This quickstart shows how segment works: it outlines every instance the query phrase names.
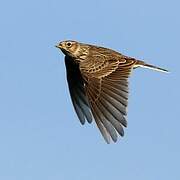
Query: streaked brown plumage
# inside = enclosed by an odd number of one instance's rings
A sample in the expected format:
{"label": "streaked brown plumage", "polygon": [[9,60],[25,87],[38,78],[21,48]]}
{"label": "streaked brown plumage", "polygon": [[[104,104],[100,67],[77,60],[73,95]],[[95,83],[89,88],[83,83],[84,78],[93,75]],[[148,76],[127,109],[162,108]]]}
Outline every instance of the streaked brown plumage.
{"label": "streaked brown plumage", "polygon": [[65,56],[65,61],[67,73],[67,78],[71,97],[74,108],[81,123],[84,124],[86,120],[90,123],[94,119],[100,131],[107,143],[110,143],[111,138],[116,143],[118,136],[118,134],[122,136],[124,135],[123,127],[127,127],[126,114],[127,116],[128,94],[128,78],[130,75],[133,68],[139,67],[143,67],[153,69],[158,71],[167,72],[167,70],[151,65],[147,64],[144,62],[121,54],[113,50],[102,47],[80,43],[75,41],[64,41],[59,43],[56,47],[61,49]]}

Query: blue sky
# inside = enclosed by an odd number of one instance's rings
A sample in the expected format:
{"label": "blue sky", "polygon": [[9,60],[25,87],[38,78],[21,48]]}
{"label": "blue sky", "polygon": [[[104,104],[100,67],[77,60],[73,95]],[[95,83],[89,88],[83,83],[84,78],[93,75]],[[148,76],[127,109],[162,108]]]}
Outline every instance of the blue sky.
{"label": "blue sky", "polygon": [[[135,180],[167,180],[171,179],[176,180],[180,179],[180,143],[179,136],[180,118],[179,114],[180,90],[179,78],[180,74],[180,61],[179,57],[180,45],[180,14],[179,10],[180,4],[178,0],[125,1],[115,0],[110,1],[96,0],[87,1],[81,0],[71,1],[51,0],[27,1],[19,0],[13,1],[8,0],[0,2],[0,82],[0,179],[5,180],[82,180],[112,179]],[[149,63],[170,69],[171,73],[165,74],[143,69],[136,69],[130,79],[130,92],[128,114],[128,127],[125,131],[125,136],[115,144],[106,145],[94,123],[90,125],[81,126],[73,110],[67,86],[64,63],[64,55],[53,46],[58,42],[66,39],[72,39],[87,43],[96,44],[112,48],[124,54],[145,60]]]}

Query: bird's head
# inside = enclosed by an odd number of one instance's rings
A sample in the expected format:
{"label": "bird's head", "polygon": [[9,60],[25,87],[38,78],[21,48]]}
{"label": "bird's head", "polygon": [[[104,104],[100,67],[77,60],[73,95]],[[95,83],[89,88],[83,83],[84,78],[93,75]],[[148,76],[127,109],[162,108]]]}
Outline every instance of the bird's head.
{"label": "bird's head", "polygon": [[63,41],[61,42],[57,45],[55,46],[60,49],[61,49],[61,50],[64,54],[74,58],[77,59],[84,59],[84,56],[88,54],[87,51],[88,53],[88,46],[86,45],[75,41],[67,40],[68,41]]}

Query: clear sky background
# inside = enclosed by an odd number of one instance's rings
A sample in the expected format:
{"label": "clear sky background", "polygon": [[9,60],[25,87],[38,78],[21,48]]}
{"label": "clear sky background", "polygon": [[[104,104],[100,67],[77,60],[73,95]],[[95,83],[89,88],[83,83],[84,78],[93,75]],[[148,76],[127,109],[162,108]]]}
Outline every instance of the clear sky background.
{"label": "clear sky background", "polygon": [[[0,5],[0,180],[108,180],[112,179],[131,180],[180,180],[180,74],[180,2],[176,0],[153,0],[149,1],[139,0],[128,0],[124,1],[118,0],[93,0],[89,1],[81,0],[72,1],[52,0],[34,0],[28,1],[20,0],[12,1],[8,0],[4,1],[1,0]],[[90,125],[81,126],[72,107],[67,86],[63,54],[54,47],[58,41],[72,39],[87,43],[96,44],[112,48],[130,56],[145,60],[150,63],[169,69],[172,73],[168,74],[160,73],[145,69],[139,69],[135,70],[130,80],[130,92],[128,114],[128,127],[125,131],[125,136],[115,144],[106,145],[94,123]]]}

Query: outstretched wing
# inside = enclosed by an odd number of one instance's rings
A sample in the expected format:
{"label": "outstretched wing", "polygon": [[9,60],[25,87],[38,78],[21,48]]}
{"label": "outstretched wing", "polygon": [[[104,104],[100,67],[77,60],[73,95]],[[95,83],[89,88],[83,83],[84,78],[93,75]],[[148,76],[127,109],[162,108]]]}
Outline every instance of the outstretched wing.
{"label": "outstretched wing", "polygon": [[[91,59],[87,59],[86,62],[80,64],[80,69],[83,77],[86,81],[85,90],[86,88],[86,93],[88,97],[92,113],[98,127],[107,143],[110,143],[110,139],[116,142],[119,135],[123,136],[124,134],[123,126],[126,127],[127,125],[126,117],[127,113],[128,97],[128,78],[134,65],[136,61],[134,59],[130,59],[125,57],[118,57],[121,59],[115,58],[117,59],[109,59],[103,58],[99,59],[101,63],[101,65],[97,67],[96,64],[92,64],[93,60],[95,63],[96,61]],[[96,56],[93,58],[97,58]],[[90,64],[90,66],[86,65]]]}
{"label": "outstretched wing", "polygon": [[92,122],[92,118],[91,111],[89,107],[89,103],[85,93],[84,82],[79,69],[79,65],[75,63],[73,59],[71,57],[67,56],[65,56],[65,62],[67,74],[67,78],[69,89],[70,94],[73,105],[79,119],[82,124],[84,124],[86,119],[90,124]]}

